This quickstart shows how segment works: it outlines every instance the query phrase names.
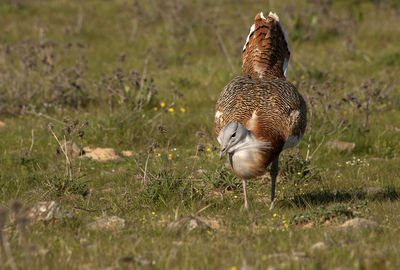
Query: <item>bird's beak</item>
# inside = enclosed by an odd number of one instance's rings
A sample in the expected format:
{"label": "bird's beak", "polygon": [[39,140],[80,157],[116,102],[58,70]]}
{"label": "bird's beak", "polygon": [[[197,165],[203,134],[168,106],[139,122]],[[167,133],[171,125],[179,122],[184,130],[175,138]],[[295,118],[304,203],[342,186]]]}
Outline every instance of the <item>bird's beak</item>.
{"label": "bird's beak", "polygon": [[226,148],[222,148],[224,149],[221,149],[219,157],[220,160],[225,156],[226,152]]}

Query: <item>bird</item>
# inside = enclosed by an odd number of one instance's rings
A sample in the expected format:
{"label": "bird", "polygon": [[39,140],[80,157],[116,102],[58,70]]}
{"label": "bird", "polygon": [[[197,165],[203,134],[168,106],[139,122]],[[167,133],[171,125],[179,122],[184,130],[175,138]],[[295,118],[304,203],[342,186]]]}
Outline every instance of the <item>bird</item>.
{"label": "bird", "polygon": [[226,156],[233,173],[242,179],[244,198],[244,209],[248,210],[247,189],[247,180],[255,178],[266,174],[270,164],[271,192],[271,200],[270,209],[274,208],[276,178],[278,174],[279,160],[280,153],[285,149],[296,146],[304,135],[307,119],[307,109],[305,101],[294,85],[286,79],[287,72],[290,55],[290,50],[285,32],[277,14],[270,12],[266,18],[261,11],[256,16],[243,48],[242,57],[242,74],[229,82],[223,89],[216,102],[214,122],[214,129],[220,148],[220,159]]}

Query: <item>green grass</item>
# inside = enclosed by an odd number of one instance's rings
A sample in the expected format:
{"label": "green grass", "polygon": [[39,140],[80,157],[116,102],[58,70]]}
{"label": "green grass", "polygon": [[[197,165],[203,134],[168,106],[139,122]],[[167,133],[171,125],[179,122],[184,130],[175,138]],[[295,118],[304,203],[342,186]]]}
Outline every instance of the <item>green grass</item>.
{"label": "green grass", "polygon": [[[0,128],[0,252],[0,265],[13,270],[13,260],[19,269],[266,269],[270,266],[280,269],[399,269],[400,149],[397,139],[400,133],[400,48],[398,44],[400,6],[394,1],[259,1],[244,4],[238,1],[202,1],[174,0],[163,4],[158,1],[39,1],[10,0],[0,3],[0,119],[6,126]],[[248,182],[250,212],[243,211],[242,183],[218,158],[218,150],[212,127],[215,102],[225,84],[240,73],[241,48],[256,12],[271,10],[278,13],[287,33],[292,53],[288,76],[307,101],[309,109],[307,131],[298,148],[286,151],[281,157],[275,210],[269,211],[270,184],[268,176]],[[79,147],[113,148],[121,158],[111,161],[100,162],[85,158],[72,158],[69,166],[48,124],[59,139],[73,140]],[[73,214],[73,218],[26,224],[24,211],[16,208],[15,200],[22,203],[22,209],[33,206],[36,202],[55,200]],[[198,217],[210,226],[209,230],[171,232],[167,226],[174,221],[189,216]],[[100,218],[114,215],[124,218],[127,226],[108,230],[89,230],[86,225]],[[380,227],[347,231],[338,228],[342,223],[357,216],[376,221]],[[335,140],[354,142],[356,147],[347,153],[331,148],[330,142]],[[315,251],[310,247],[321,240],[327,244],[327,249]],[[123,150],[131,150],[134,154],[128,158],[122,155]],[[310,159],[306,160],[308,145]]]}

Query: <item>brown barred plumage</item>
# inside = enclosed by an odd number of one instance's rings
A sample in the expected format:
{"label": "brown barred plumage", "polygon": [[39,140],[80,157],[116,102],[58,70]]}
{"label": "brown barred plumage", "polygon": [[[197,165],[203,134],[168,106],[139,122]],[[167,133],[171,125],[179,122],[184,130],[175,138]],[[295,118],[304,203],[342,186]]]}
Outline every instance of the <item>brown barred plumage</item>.
{"label": "brown barred plumage", "polygon": [[242,68],[242,75],[248,75],[253,79],[261,79],[284,78],[286,77],[286,69],[290,56],[290,52],[283,29],[276,14],[270,13],[266,19],[261,12],[255,18],[255,22],[251,28],[248,38],[244,47],[242,57],[243,61]]}
{"label": "brown barred plumage", "polygon": [[[214,126],[217,137],[221,129],[227,124],[233,121],[237,121],[247,128],[256,138],[260,138],[263,141],[271,142],[273,149],[265,153],[267,157],[265,167],[282,151],[285,143],[291,135],[301,138],[304,133],[306,125],[306,103],[293,84],[286,80],[278,78],[271,80],[253,80],[247,76],[241,76],[233,79],[222,91],[217,101],[216,110],[218,117],[215,117]],[[255,111],[258,121],[254,124],[250,121]],[[299,112],[297,117],[295,111]]]}
{"label": "brown barred plumage", "polygon": [[[215,132],[221,145],[221,155],[227,153],[230,164],[234,173],[243,179],[243,185],[245,196],[245,208],[247,208],[246,179],[262,175],[266,172],[268,165],[272,163],[270,172],[272,181],[271,196],[271,208],[274,200],[276,178],[278,171],[279,154],[283,149],[297,145],[306,130],[306,103],[293,84],[286,80],[285,73],[290,53],[283,30],[276,15],[272,13],[265,19],[261,13],[256,16],[253,32],[251,31],[244,47],[242,76],[235,78],[226,85],[217,100],[214,124]],[[251,134],[243,140],[243,147],[238,143],[239,139],[234,138],[237,132],[223,128],[238,122]],[[235,150],[223,149],[228,148],[232,145],[233,140],[236,146]],[[229,135],[224,137],[221,130]],[[253,140],[249,147],[249,141]]]}

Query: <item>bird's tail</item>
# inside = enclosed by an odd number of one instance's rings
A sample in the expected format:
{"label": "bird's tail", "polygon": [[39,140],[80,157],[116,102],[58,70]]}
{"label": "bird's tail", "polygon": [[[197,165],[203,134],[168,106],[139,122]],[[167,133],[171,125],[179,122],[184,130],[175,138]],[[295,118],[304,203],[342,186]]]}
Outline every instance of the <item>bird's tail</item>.
{"label": "bird's tail", "polygon": [[243,49],[242,60],[243,58],[242,71],[242,75],[248,75],[253,79],[262,79],[285,78],[290,55],[290,51],[285,33],[277,15],[271,12],[265,19],[262,12],[255,16],[255,23],[251,26],[250,31]]}

